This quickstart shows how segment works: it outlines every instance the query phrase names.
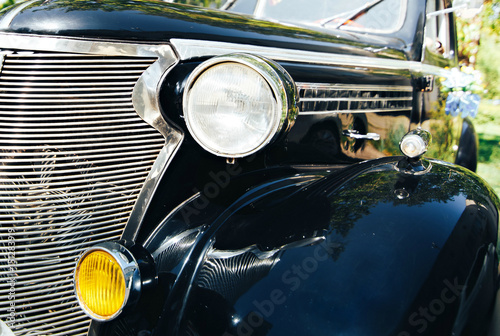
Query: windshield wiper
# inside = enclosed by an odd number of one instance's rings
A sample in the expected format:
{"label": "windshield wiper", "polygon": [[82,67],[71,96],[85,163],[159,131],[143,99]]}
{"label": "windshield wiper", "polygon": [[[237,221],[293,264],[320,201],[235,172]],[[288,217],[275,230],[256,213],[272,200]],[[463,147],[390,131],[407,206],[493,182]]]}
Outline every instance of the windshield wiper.
{"label": "windshield wiper", "polygon": [[330,17],[325,19],[320,22],[320,25],[323,27],[329,23],[337,19],[342,19],[333,29],[337,29],[344,25],[349,21],[354,19],[364,14],[372,8],[380,3],[385,0],[375,0],[370,2],[369,2],[359,8]]}
{"label": "windshield wiper", "polygon": [[227,1],[218,9],[222,10],[226,10],[231,9],[229,8],[233,6],[232,5],[238,0],[229,0]]}

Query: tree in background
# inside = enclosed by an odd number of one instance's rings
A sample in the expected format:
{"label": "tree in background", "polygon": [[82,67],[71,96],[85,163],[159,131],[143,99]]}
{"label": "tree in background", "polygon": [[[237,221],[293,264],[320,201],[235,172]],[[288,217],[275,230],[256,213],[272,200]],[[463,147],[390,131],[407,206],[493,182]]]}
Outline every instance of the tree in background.
{"label": "tree in background", "polygon": [[458,41],[459,49],[458,54],[459,60],[462,65],[468,66],[479,69],[483,75],[483,80],[487,90],[483,94],[485,98],[500,98],[500,59],[497,55],[497,51],[500,50],[500,24],[499,20],[500,8],[500,0],[485,0],[484,4],[480,13],[474,17],[458,16],[457,21]]}
{"label": "tree in background", "polygon": [[484,74],[484,78],[488,91],[485,95],[486,98],[500,98],[500,59],[498,56],[498,52],[500,49],[500,24],[499,20],[500,8],[500,0],[487,0],[484,5],[484,8],[481,14],[482,24],[480,46],[477,58],[477,65],[479,70]]}
{"label": "tree in background", "polygon": [[0,9],[1,9],[8,6],[13,5],[15,2],[15,0],[0,0]]}

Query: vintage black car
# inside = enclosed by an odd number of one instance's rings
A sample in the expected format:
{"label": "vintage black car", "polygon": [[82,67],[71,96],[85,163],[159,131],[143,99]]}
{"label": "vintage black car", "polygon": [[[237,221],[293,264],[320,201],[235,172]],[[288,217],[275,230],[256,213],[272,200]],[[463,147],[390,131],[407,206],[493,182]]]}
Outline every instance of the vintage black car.
{"label": "vintage black car", "polygon": [[186,335],[255,336],[272,335],[499,335],[498,198],[487,184],[475,174],[478,141],[470,118],[477,112],[477,97],[467,90],[457,66],[454,14],[458,8],[446,0],[230,0],[218,9],[148,0],[30,0],[0,11],[0,237],[1,242],[0,335],[98,335],[111,336]]}

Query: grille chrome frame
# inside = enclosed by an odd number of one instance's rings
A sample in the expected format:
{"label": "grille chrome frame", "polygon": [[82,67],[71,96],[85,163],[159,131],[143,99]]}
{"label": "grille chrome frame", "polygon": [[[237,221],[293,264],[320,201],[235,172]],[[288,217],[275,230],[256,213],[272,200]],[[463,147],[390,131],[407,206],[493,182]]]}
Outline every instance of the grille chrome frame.
{"label": "grille chrome frame", "polygon": [[[170,45],[154,45],[7,34],[0,34],[0,54],[5,55],[0,77],[0,141],[3,145],[0,154],[0,277],[15,281],[14,286],[8,281],[0,282],[0,318],[8,324],[10,302],[15,302],[14,334],[61,335],[87,335],[89,320],[77,305],[72,280],[72,273],[78,256],[90,246],[119,238],[133,239],[159,180],[182,141],[183,134],[166,123],[161,116],[158,100],[159,85],[168,71],[178,61]],[[9,251],[9,239],[15,242],[14,251]],[[78,88],[73,88],[74,81],[79,81]]]}

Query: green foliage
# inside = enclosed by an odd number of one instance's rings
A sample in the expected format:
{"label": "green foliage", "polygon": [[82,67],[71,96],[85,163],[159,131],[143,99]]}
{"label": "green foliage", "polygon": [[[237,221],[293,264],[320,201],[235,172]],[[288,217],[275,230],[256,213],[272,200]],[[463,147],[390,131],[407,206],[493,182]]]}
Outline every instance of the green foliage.
{"label": "green foliage", "polygon": [[495,189],[496,193],[500,195],[500,174],[497,173],[500,171],[500,105],[496,105],[485,102],[482,102],[480,106],[478,115],[475,121],[476,130],[479,137],[479,153],[478,174],[484,178]]}
{"label": "green foliage", "polygon": [[487,163],[483,162],[478,162],[478,173],[481,177],[487,181],[490,186],[494,189],[497,195],[500,195],[500,178],[498,178],[498,173],[500,170],[500,162],[491,162]]}
{"label": "green foliage", "polygon": [[481,22],[479,18],[472,19],[466,20],[458,17],[456,21],[457,25],[458,56],[460,64],[470,65],[475,63],[476,57],[479,49],[479,45],[481,30]]}
{"label": "green foliage", "polygon": [[15,0],[0,0],[0,9],[2,9],[9,6],[14,4],[15,2]]}
{"label": "green foliage", "polygon": [[496,98],[500,97],[500,59],[498,56],[498,50],[500,50],[500,39],[492,35],[483,36],[481,40],[481,45],[478,56],[477,68],[483,73],[487,91],[485,94],[485,98]]}
{"label": "green foliage", "polygon": [[457,24],[458,56],[461,64],[471,65],[481,71],[486,90],[483,96],[486,98],[496,98],[500,97],[500,60],[497,56],[497,51],[500,50],[500,0],[485,0],[482,11],[476,17],[470,18],[457,17]]}
{"label": "green foliage", "polygon": [[177,0],[173,2],[179,3],[193,5],[205,7],[217,8],[221,6],[225,1],[226,0]]}
{"label": "green foliage", "polygon": [[483,30],[489,35],[493,35],[499,38],[500,32],[500,23],[499,19],[500,13],[500,0],[485,0],[481,14],[481,18],[483,26]]}
{"label": "green foliage", "polygon": [[497,54],[500,49],[500,0],[486,0],[483,7],[483,10],[480,15],[482,23],[482,28],[479,52],[477,58],[478,58],[477,67],[483,73],[487,91],[485,95],[486,98],[496,98],[500,97],[500,60]]}
{"label": "green foliage", "polygon": [[478,115],[475,121],[476,125],[476,130],[480,137],[480,145],[479,160],[483,162],[488,162],[495,161],[500,163],[500,105],[495,105],[485,102],[481,103]]}
{"label": "green foliage", "polygon": [[483,100],[480,105],[478,114],[474,121],[475,125],[477,125],[477,131],[483,133],[500,134],[500,105],[495,105]]}

